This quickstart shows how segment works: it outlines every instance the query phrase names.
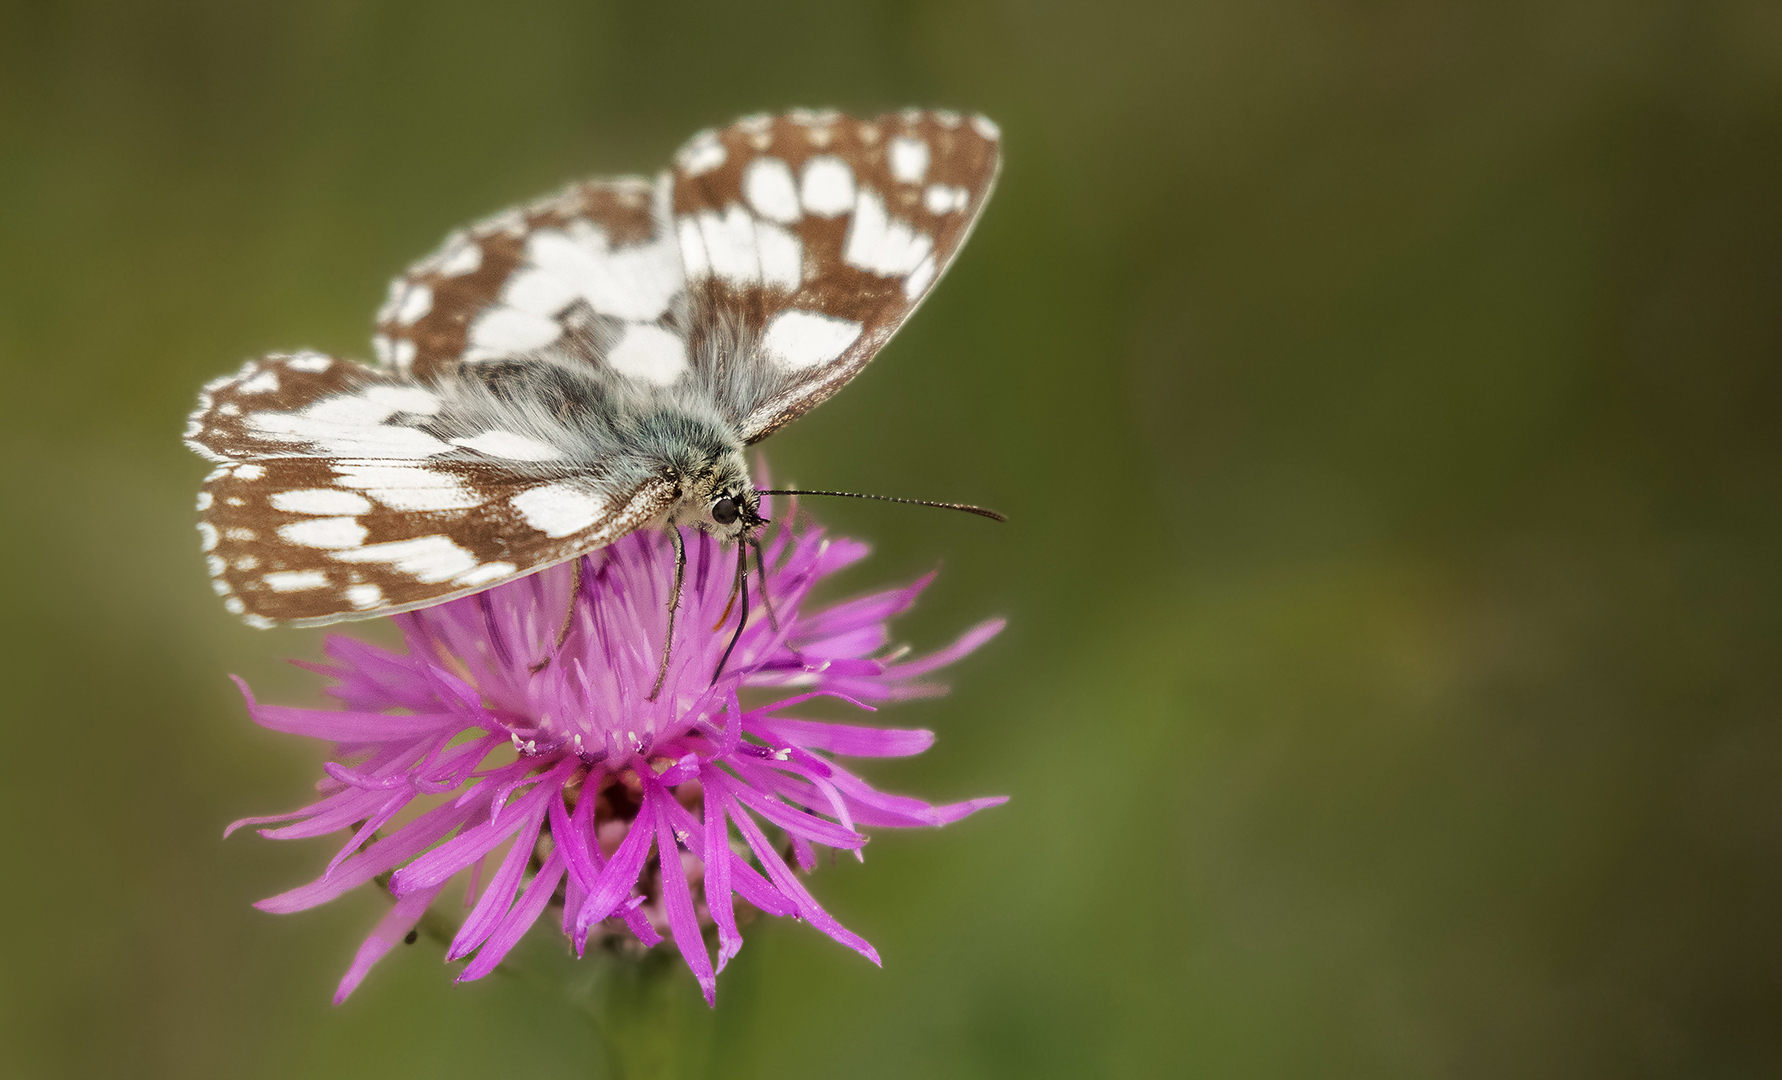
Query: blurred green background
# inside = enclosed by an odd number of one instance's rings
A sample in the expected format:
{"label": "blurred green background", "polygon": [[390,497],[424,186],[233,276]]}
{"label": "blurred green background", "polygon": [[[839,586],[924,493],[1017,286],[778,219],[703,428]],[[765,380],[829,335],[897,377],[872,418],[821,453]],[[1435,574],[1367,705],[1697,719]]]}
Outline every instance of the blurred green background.
{"label": "blurred green background", "polygon": [[316,702],[315,681],[279,659],[315,655],[318,633],[244,629],[211,596],[191,525],[201,464],[177,440],[198,384],[261,352],[307,345],[361,358],[386,279],[452,227],[585,174],[654,171],[692,130],[758,109],[834,105],[862,114],[914,103],[985,111],[1004,127],[1007,156],[1000,190],[954,272],[854,387],[768,444],[782,478],[999,505],[1014,524],[849,504],[819,508],[832,524],[877,544],[856,589],[945,568],[904,633],[928,647],[988,613],[1011,617],[1009,633],[956,672],[956,693],[881,717],[941,733],[925,758],[868,770],[884,786],[941,799],[1006,791],[1012,803],[936,834],[889,835],[811,882],[821,900],[885,954],[880,971],[803,926],[757,921],[708,1014],[685,978],[677,1002],[685,1076],[1748,1077],[1782,1075],[1782,573],[1782,366],[1782,6],[1757,0],[702,3],[180,3],[10,3],[0,14],[0,456],[4,463],[4,705],[12,766],[0,790],[0,1070],[13,1077],[575,1076],[600,1071],[582,1022],[552,995],[502,979],[454,988],[432,945],[397,952],[343,1008],[329,994],[384,902],[369,890],[298,917],[260,915],[249,902],[312,877],[331,845],[219,837],[228,819],[298,805],[321,750],[251,726],[224,674],[246,675],[269,701]]}

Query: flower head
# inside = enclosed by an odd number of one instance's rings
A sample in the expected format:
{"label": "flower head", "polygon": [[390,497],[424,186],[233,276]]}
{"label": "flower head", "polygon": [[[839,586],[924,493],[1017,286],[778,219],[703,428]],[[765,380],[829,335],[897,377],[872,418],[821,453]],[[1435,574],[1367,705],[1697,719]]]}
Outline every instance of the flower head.
{"label": "flower head", "polygon": [[[242,683],[253,719],[267,728],[334,741],[320,801],[290,813],[232,824],[290,823],[261,833],[279,839],[351,833],[319,880],[258,903],[264,911],[291,912],[316,906],[370,880],[385,882],[396,903],[363,944],[335,996],[342,1001],[456,876],[465,880],[467,912],[447,957],[470,958],[459,979],[489,974],[547,908],[560,907],[560,925],[581,954],[591,937],[613,937],[649,947],[671,936],[711,1002],[717,973],[741,946],[735,897],[768,914],[798,916],[877,963],[876,951],[822,910],[794,872],[815,867],[814,844],[861,852],[864,827],[939,826],[1005,800],[999,796],[939,806],[877,791],[833,758],[907,756],[928,748],[932,733],[837,724],[787,715],[813,699],[830,698],[862,706],[942,691],[923,677],[970,652],[1002,628],[1000,619],[981,624],[939,653],[913,661],[888,648],[886,620],[908,608],[929,580],[810,612],[804,603],[814,584],[867,554],[858,542],[780,526],[762,550],[761,579],[772,606],[756,607],[715,681],[736,620],[734,563],[717,543],[700,534],[687,543],[688,564],[666,680],[653,699],[673,577],[674,549],[661,533],[636,533],[580,559],[466,598],[397,616],[407,647],[401,654],[336,634],[326,642],[331,665],[306,665],[329,676],[345,711],[260,705]],[[717,932],[716,970],[703,937],[707,926]]]}

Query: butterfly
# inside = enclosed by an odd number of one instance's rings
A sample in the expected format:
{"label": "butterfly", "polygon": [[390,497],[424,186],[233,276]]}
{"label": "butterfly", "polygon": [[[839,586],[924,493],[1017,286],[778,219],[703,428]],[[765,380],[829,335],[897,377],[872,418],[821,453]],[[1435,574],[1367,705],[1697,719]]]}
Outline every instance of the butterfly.
{"label": "butterfly", "polygon": [[765,522],[742,452],[840,390],[868,363],[929,292],[960,249],[990,194],[999,168],[999,129],[985,117],[913,109],[863,120],[804,110],[752,117],[692,137],[657,178],[591,179],[458,232],[395,280],[376,319],[375,366],[306,351],[265,357],[203,387],[185,442],[215,464],[198,498],[199,530],[215,592],[251,626],[313,625],[400,612],[466,595],[590,552],[640,528],[665,528],[681,551],[680,525],[730,541],[749,541]]}

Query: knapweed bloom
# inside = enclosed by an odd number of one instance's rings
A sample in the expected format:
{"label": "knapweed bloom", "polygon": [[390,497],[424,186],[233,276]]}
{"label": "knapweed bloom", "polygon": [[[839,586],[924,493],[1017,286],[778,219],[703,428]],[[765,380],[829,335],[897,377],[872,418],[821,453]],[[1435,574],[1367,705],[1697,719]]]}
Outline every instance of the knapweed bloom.
{"label": "knapweed bloom", "polygon": [[741,947],[736,899],[770,915],[798,917],[877,962],[874,948],[823,911],[799,878],[816,865],[816,845],[861,852],[866,827],[939,826],[1005,800],[991,797],[939,806],[877,791],[835,758],[912,756],[932,744],[931,733],[840,724],[793,715],[838,701],[862,707],[941,691],[924,677],[972,651],[1001,628],[1001,621],[984,622],[938,653],[915,660],[889,648],[888,619],[908,608],[928,581],[815,610],[805,602],[815,584],[866,555],[865,545],[808,528],[775,530],[761,567],[770,606],[757,603],[720,676],[713,679],[736,624],[734,557],[705,535],[693,535],[667,679],[653,701],[675,555],[662,533],[636,533],[574,562],[462,599],[396,617],[407,647],[401,654],[336,634],[325,645],[332,664],[307,666],[328,676],[344,710],[279,707],[247,701],[253,718],[264,727],[334,741],[319,801],[300,810],[232,825],[292,822],[261,833],[279,839],[350,833],[319,879],[256,905],[280,913],[308,909],[373,880],[386,884],[395,904],[363,944],[335,995],[344,1000],[375,962],[406,936],[453,878],[463,882],[466,911],[447,958],[469,960],[459,979],[486,976],[549,909],[580,955],[592,937],[615,935],[649,947],[671,936],[711,1002],[716,976],[703,931],[715,928],[718,971]]}

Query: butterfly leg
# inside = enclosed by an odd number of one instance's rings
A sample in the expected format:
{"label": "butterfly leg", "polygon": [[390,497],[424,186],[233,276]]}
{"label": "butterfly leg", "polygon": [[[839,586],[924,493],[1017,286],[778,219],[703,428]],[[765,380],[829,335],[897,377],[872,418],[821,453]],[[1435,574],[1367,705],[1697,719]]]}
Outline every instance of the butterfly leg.
{"label": "butterfly leg", "polygon": [[581,592],[584,564],[588,556],[581,556],[574,561],[572,582],[565,614],[556,636],[551,652],[544,658],[529,665],[529,670],[535,674],[547,667],[561,649],[569,633]]}
{"label": "butterfly leg", "polygon": [[684,575],[687,561],[684,543],[678,527],[672,524],[666,529],[676,550],[676,561],[674,575],[668,607],[668,619],[660,667],[653,687],[648,697],[649,701],[656,701],[665,681],[671,654],[676,612],[681,598]]}

